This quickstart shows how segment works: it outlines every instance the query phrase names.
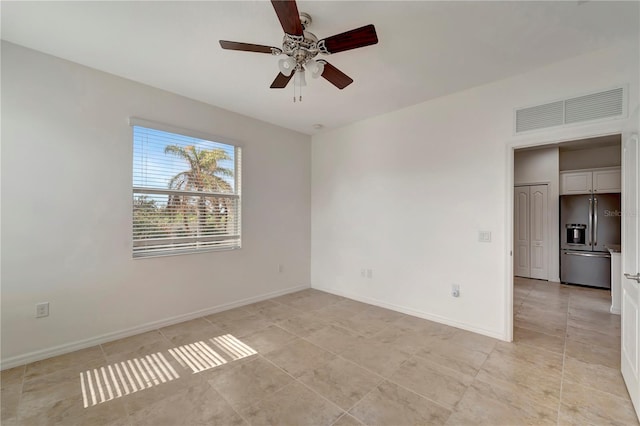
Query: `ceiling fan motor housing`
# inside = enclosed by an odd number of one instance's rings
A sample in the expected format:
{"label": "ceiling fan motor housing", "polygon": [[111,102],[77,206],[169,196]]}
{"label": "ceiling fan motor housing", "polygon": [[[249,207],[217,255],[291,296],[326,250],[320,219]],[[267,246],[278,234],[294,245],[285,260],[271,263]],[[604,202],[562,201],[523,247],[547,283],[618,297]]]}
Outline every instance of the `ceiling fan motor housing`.
{"label": "ceiling fan motor housing", "polygon": [[[285,33],[282,46],[282,53],[293,58],[297,64],[296,69],[299,69],[310,60],[314,58],[319,53],[323,53],[328,54],[329,52],[322,48],[323,43],[318,43],[318,38],[312,33],[304,29],[302,35],[299,36]],[[300,18],[303,28],[306,28],[312,21],[311,16],[305,13],[301,13]]]}

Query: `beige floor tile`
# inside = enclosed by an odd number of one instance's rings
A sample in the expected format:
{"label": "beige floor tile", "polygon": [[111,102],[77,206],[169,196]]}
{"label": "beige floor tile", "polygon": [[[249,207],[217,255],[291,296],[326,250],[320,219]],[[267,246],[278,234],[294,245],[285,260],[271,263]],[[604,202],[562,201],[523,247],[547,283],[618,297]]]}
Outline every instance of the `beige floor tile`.
{"label": "beige floor tile", "polygon": [[564,370],[564,382],[571,382],[596,389],[613,394],[622,398],[629,398],[629,396],[620,370],[603,366],[599,364],[586,363],[571,357],[565,357]]}
{"label": "beige floor tile", "polygon": [[[192,320],[181,322],[176,324],[161,328],[159,330],[166,338],[171,339],[171,337],[178,335],[195,332],[199,332],[203,330],[206,332],[213,328],[211,323],[203,318],[197,318]],[[216,331],[219,329],[215,329]]]}
{"label": "beige floor tile", "polygon": [[456,329],[452,327],[417,317],[408,315],[405,315],[392,323],[399,328],[418,332],[429,335],[441,335],[449,333],[453,334]]}
{"label": "beige floor tile", "polygon": [[476,379],[467,390],[447,422],[448,425],[486,425],[490,426],[501,425],[556,425],[557,407],[553,409],[543,406],[535,405],[529,397],[521,393],[516,385],[496,382],[487,383]]}
{"label": "beige floor tile", "polygon": [[313,311],[314,315],[323,321],[328,322],[343,320],[351,318],[363,310],[368,308],[370,305],[349,303],[352,301],[345,300]]}
{"label": "beige floor tile", "polygon": [[25,388],[21,397],[18,409],[18,418],[21,424],[29,425],[44,424],[58,424],[62,425],[75,424],[99,424],[111,422],[126,416],[126,411],[122,399],[114,399],[92,407],[84,408],[79,379],[62,381],[55,381],[54,385],[45,383],[44,377],[51,377],[53,373],[25,384]]}
{"label": "beige floor tile", "polygon": [[558,312],[558,310],[527,307],[522,307],[515,316],[515,325],[524,328],[562,337],[564,338],[566,332],[567,320],[567,313],[562,311]]}
{"label": "beige floor tile", "polygon": [[247,424],[242,418],[224,399],[221,395],[206,383],[200,384],[177,391],[166,398],[146,406],[140,410],[131,414],[131,422],[136,425],[194,425],[198,424],[217,425],[243,425]]}
{"label": "beige floor tile", "polygon": [[268,306],[277,306],[277,304],[267,300],[266,301],[258,302],[254,304],[239,307],[222,311],[203,317],[203,319],[214,325],[220,322],[225,322],[243,319],[255,315],[259,309]]}
{"label": "beige floor tile", "polygon": [[385,344],[373,339],[365,339],[343,352],[341,356],[354,362],[384,377],[388,377],[394,373],[400,365],[410,357],[411,353],[404,351],[389,344]]}
{"label": "beige floor tile", "polygon": [[421,349],[425,346],[425,342],[424,335],[420,332],[400,327],[393,323],[371,337],[371,339],[394,347],[402,351],[413,354]]}
{"label": "beige floor tile", "polygon": [[336,303],[336,305],[339,305],[343,307],[347,307],[348,309],[353,311],[356,312],[361,312],[371,307],[371,305],[365,303],[350,299],[344,298],[344,299]]}
{"label": "beige floor tile", "polygon": [[563,338],[563,340],[566,333],[566,321],[563,323],[556,323],[552,321],[547,321],[525,318],[517,314],[514,320],[514,327],[526,329]]}
{"label": "beige floor tile", "polygon": [[431,338],[429,343],[416,353],[416,355],[428,360],[467,375],[475,376],[483,364],[486,360],[488,356],[485,352],[471,348],[465,348],[453,343],[448,339],[443,339]]}
{"label": "beige floor tile", "polygon": [[172,343],[158,331],[154,330],[149,332],[144,333],[102,344],[102,348],[107,358],[110,362],[117,358],[119,360],[154,353],[160,350],[164,350],[167,346],[171,347]]}
{"label": "beige floor tile", "polygon": [[306,312],[323,308],[343,300],[341,297],[321,292],[309,294],[303,291],[288,298],[284,298],[280,300],[272,299],[291,307]]}
{"label": "beige floor tile", "polygon": [[306,372],[319,367],[327,363],[333,359],[335,355],[313,344],[301,339],[297,339],[283,347],[265,355],[265,357],[288,373],[295,377],[299,377]]}
{"label": "beige floor tile", "polygon": [[281,348],[296,339],[297,337],[293,334],[275,325],[271,325],[263,329],[254,332],[243,337],[242,341],[261,354],[265,354]]}
{"label": "beige floor tile", "polygon": [[304,339],[318,346],[334,353],[339,354],[352,347],[359,344],[364,338],[353,331],[334,325],[328,325],[308,336]]}
{"label": "beige floor tile", "polygon": [[264,300],[250,304],[242,306],[236,309],[240,310],[244,310],[248,311],[252,313],[258,313],[262,309],[266,309],[270,307],[277,306],[281,306],[281,304],[274,302],[273,299]]}
{"label": "beige floor tile", "polygon": [[332,426],[363,426],[363,424],[349,414],[345,414],[337,420]]}
{"label": "beige floor tile", "polygon": [[389,380],[404,387],[430,399],[442,405],[452,409],[462,397],[467,388],[473,381],[473,377],[448,368],[419,357],[414,357],[402,365],[390,378]]}
{"label": "beige floor tile", "polygon": [[194,374],[189,371],[183,370],[175,370],[180,374],[179,378],[149,387],[148,385],[142,389],[139,385],[136,390],[129,389],[130,393],[122,396],[121,399],[124,403],[127,410],[128,414],[133,415],[149,406],[166,399],[173,395],[191,387],[200,385],[206,382],[201,374]]}
{"label": "beige floor tile", "polygon": [[370,391],[380,383],[381,378],[349,361],[341,358],[336,358],[327,364],[307,372],[300,376],[299,380],[340,407],[347,411],[350,408]]}
{"label": "beige floor tile", "polygon": [[608,333],[604,331],[598,331],[578,326],[573,326],[569,325],[567,328],[567,341],[575,341],[596,346],[611,347],[620,346],[620,338],[619,334],[612,333]]}
{"label": "beige floor tile", "polygon": [[287,331],[300,337],[305,337],[323,328],[327,325],[314,311],[310,313],[306,313],[286,319],[277,323],[277,325]]}
{"label": "beige floor tile", "polygon": [[609,312],[611,301],[610,294],[611,293],[596,289],[581,289],[576,287],[572,289],[572,292],[569,305],[570,309],[576,308],[589,309],[604,312]]}
{"label": "beige floor tile", "polygon": [[558,424],[563,425],[602,425],[606,424],[619,425],[637,425],[638,423],[632,404],[628,398],[620,398],[611,394],[568,382],[563,385],[561,405]]}
{"label": "beige floor tile", "polygon": [[590,323],[596,326],[602,326],[606,328],[619,328],[621,317],[622,316],[610,313],[610,300],[605,309],[575,306],[570,306],[568,309],[568,314],[569,318],[582,323]]}
{"label": "beige floor tile", "polygon": [[303,313],[303,312],[297,309],[284,305],[276,303],[271,303],[267,304],[264,302],[259,302],[263,305],[254,306],[250,306],[247,310],[258,314],[262,316],[268,320],[274,323],[288,319],[294,317]]}
{"label": "beige floor tile", "polygon": [[17,417],[18,409],[22,388],[22,384],[20,383],[9,386],[9,385],[2,388],[0,395],[0,422],[4,423],[10,419]]}
{"label": "beige floor tile", "polygon": [[334,320],[333,323],[338,326],[349,329],[365,337],[371,337],[382,330],[387,327],[395,321],[400,319],[405,315],[389,311],[389,310],[377,307],[371,307],[361,312],[350,318],[338,320]]}
{"label": "beige floor tile", "polygon": [[348,412],[364,424],[375,425],[437,425],[445,423],[450,414],[449,410],[410,391],[389,382],[384,382],[368,395]]}
{"label": "beige floor tile", "polygon": [[290,293],[270,299],[268,299],[272,302],[280,304],[288,305],[296,300],[309,296],[310,294],[309,292],[301,291]]}
{"label": "beige floor tile", "polygon": [[336,301],[321,298],[311,297],[302,297],[294,300],[288,303],[287,306],[299,310],[303,312],[307,312],[316,310],[327,307],[337,302]]}
{"label": "beige floor tile", "polygon": [[237,339],[268,327],[273,323],[257,313],[249,313],[249,315],[236,319],[231,319],[224,317],[213,320],[208,317],[208,320],[223,333],[233,334]]}
{"label": "beige floor tile", "polygon": [[568,340],[566,343],[566,356],[569,356],[578,360],[592,364],[596,364],[615,369],[620,369],[620,361],[621,359],[620,346],[616,345],[608,347],[602,346],[596,346],[572,340]]}
{"label": "beige floor tile", "polygon": [[[188,321],[160,329],[159,331],[171,342],[172,346],[178,346],[191,344],[197,342],[204,341],[225,334],[223,330],[215,326],[203,319],[199,318],[199,319]],[[161,344],[156,347],[156,351],[163,349]]]}
{"label": "beige floor tile", "polygon": [[559,402],[561,385],[561,378],[563,366],[563,356],[559,354],[540,349],[501,342],[489,356],[476,378],[487,383],[500,383],[505,382],[517,386],[517,392],[527,396],[538,405],[543,405],[556,410]]}
{"label": "beige floor tile", "polygon": [[24,375],[24,381],[28,380],[62,370],[71,368],[76,369],[79,367],[81,371],[83,365],[93,365],[104,362],[105,358],[100,346],[95,346],[89,348],[35,362],[26,365],[26,369]]}
{"label": "beige floor tile", "polygon": [[242,416],[253,425],[319,425],[331,425],[344,413],[341,409],[299,383],[295,382],[288,385],[259,402],[241,411]]}
{"label": "beige floor tile", "polygon": [[209,384],[227,400],[234,409],[242,409],[258,402],[292,381],[291,377],[267,361],[259,357],[253,360],[243,363],[216,376],[208,379]]}
{"label": "beige floor tile", "polygon": [[562,354],[564,351],[565,339],[562,337],[550,335],[536,331],[518,327],[514,327],[514,343],[543,349]]}
{"label": "beige floor tile", "polygon": [[527,307],[541,309],[553,309],[562,310],[566,312],[569,306],[569,296],[552,296],[554,295],[535,293],[532,291],[523,302],[523,307]]}
{"label": "beige floor tile", "polygon": [[485,336],[465,330],[456,330],[455,334],[450,338],[451,343],[455,344],[466,349],[470,349],[488,354],[493,350],[498,340],[490,337]]}
{"label": "beige floor tile", "polygon": [[13,386],[19,384],[21,385],[24,379],[25,369],[26,371],[26,365],[22,365],[14,368],[3,370],[0,373],[0,389],[4,389],[6,387]]}

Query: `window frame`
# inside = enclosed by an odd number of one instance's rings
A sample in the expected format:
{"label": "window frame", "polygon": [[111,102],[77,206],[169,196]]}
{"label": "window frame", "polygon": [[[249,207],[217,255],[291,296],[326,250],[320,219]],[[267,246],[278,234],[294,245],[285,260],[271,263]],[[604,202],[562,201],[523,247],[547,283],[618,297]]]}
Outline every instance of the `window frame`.
{"label": "window frame", "polygon": [[[162,195],[177,194],[189,196],[202,196],[203,192],[195,191],[186,191],[137,186],[133,186],[133,175],[135,167],[133,161],[135,144],[134,133],[134,127],[141,127],[154,130],[171,133],[181,136],[190,137],[216,143],[232,146],[234,150],[234,193],[217,193],[205,192],[204,194],[218,198],[237,199],[236,213],[237,217],[236,234],[230,235],[237,238],[237,245],[221,247],[208,247],[181,249],[159,252],[135,252],[136,242],[145,241],[134,239],[133,195],[131,198],[131,252],[133,260],[149,258],[195,254],[210,252],[238,250],[242,248],[242,195],[241,186],[242,178],[241,174],[242,150],[242,145],[235,140],[210,134],[134,117],[129,117],[131,149],[131,173],[130,178],[132,195],[137,193]],[[190,236],[173,238],[173,240],[193,241],[204,240],[211,241],[229,239],[229,235],[223,236],[208,236],[204,237]]]}

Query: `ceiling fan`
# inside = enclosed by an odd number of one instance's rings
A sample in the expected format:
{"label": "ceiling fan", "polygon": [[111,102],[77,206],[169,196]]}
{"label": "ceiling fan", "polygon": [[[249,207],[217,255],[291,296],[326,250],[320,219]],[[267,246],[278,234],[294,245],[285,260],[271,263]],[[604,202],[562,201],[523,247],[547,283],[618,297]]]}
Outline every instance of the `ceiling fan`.
{"label": "ceiling fan", "polygon": [[296,87],[306,86],[305,75],[305,70],[309,70],[314,78],[323,77],[339,89],[343,89],[353,82],[351,78],[323,59],[318,60],[314,59],[319,53],[327,55],[371,45],[378,43],[376,31],[374,25],[368,25],[319,40],[316,36],[306,30],[313,20],[307,13],[299,13],[295,0],[270,0],[273,6],[285,33],[281,48],[233,41],[220,40],[220,45],[224,49],[263,53],[275,55],[285,54],[287,58],[279,60],[280,73],[276,77],[270,88],[285,88],[293,76]]}

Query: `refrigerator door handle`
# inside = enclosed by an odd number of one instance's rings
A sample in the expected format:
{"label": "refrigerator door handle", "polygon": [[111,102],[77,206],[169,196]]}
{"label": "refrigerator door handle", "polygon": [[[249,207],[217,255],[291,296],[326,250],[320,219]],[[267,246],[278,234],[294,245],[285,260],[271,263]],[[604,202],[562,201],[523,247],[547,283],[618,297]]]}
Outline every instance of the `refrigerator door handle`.
{"label": "refrigerator door handle", "polygon": [[592,243],[593,223],[593,200],[590,196],[589,201],[589,207],[588,226],[588,230],[589,238],[588,245],[592,247]]}
{"label": "refrigerator door handle", "polygon": [[597,241],[598,221],[598,201],[597,197],[593,196],[594,202],[594,206],[593,213],[594,219],[593,240],[593,246],[597,246]]}
{"label": "refrigerator door handle", "polygon": [[607,253],[587,252],[575,252],[565,251],[564,254],[574,256],[592,257],[605,258],[609,258],[612,256],[611,255]]}

